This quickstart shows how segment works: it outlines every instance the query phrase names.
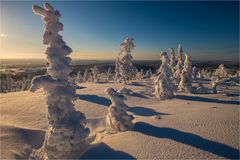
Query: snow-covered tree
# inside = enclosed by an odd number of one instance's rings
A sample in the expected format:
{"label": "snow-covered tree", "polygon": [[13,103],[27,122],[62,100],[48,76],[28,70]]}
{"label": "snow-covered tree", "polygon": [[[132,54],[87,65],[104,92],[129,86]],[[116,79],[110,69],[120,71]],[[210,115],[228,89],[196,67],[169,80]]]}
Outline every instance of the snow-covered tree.
{"label": "snow-covered tree", "polygon": [[45,53],[47,56],[47,73],[48,74],[34,77],[30,90],[30,91],[34,92],[39,88],[43,88],[47,94],[48,116],[47,115],[49,125],[45,136],[45,140],[43,145],[41,149],[32,152],[29,159],[71,159],[83,152],[86,148],[86,139],[89,134],[89,129],[85,127],[86,121],[85,115],[79,111],[75,111],[73,102],[76,97],[76,93],[75,89],[69,82],[69,74],[71,71],[71,67],[70,65],[71,59],[69,56],[72,51],[72,49],[66,45],[62,38],[62,36],[57,33],[63,30],[63,24],[59,22],[60,15],[59,11],[55,10],[49,3],[44,3],[44,8],[34,5],[32,9],[35,14],[41,16],[44,23],[45,32],[43,36],[43,44],[48,45],[47,49]]}
{"label": "snow-covered tree", "polygon": [[117,59],[115,63],[115,82],[123,82],[125,85],[127,82],[127,80],[129,80],[131,76],[133,68],[133,64],[132,62],[133,58],[131,54],[131,52],[135,46],[133,42],[133,38],[131,38],[127,37],[120,45],[121,49]]}
{"label": "snow-covered tree", "polygon": [[203,79],[204,77],[202,74],[201,70],[200,69],[197,73],[197,78],[199,79]]}
{"label": "snow-covered tree", "polygon": [[95,82],[96,84],[99,80],[98,73],[99,75],[99,70],[96,65],[92,68],[91,67],[92,72],[92,76],[94,84]]}
{"label": "snow-covered tree", "polygon": [[78,71],[77,74],[77,81],[78,83],[82,83],[83,81],[83,76],[81,75],[81,71]]}
{"label": "snow-covered tree", "polygon": [[153,70],[149,69],[146,71],[145,78],[150,78],[153,74],[152,75],[152,71]]}
{"label": "snow-covered tree", "polygon": [[109,66],[106,76],[106,81],[109,82],[111,81],[112,75],[112,71],[110,67]]}
{"label": "snow-covered tree", "polygon": [[181,80],[178,86],[178,90],[182,92],[191,92],[192,90],[192,73],[191,58],[189,54],[185,54],[185,59],[183,69],[181,75]]}
{"label": "snow-covered tree", "polygon": [[197,74],[197,69],[195,65],[192,70],[192,79],[195,80],[196,80],[197,76],[198,72]]}
{"label": "snow-covered tree", "polygon": [[115,91],[113,88],[107,88],[106,87],[105,92],[110,99],[112,103],[108,109],[108,113],[106,119],[106,121],[107,129],[112,132],[121,132],[126,131],[131,129],[132,125],[132,120],[135,118],[131,115],[128,115],[126,109],[126,105],[125,105],[123,100],[125,99],[124,96]]}
{"label": "snow-covered tree", "polygon": [[228,73],[224,65],[225,64],[220,64],[218,68],[215,70],[214,75],[214,76],[218,76],[220,78],[226,78],[228,74]]}
{"label": "snow-covered tree", "polygon": [[83,83],[86,83],[88,79],[88,69],[85,69],[83,79]]}
{"label": "snow-covered tree", "polygon": [[171,67],[169,65],[169,61],[166,52],[161,52],[161,55],[160,55],[162,63],[158,72],[155,76],[153,81],[154,83],[154,95],[158,98],[162,99],[166,99],[173,98],[174,96],[174,90],[172,78],[172,74]]}
{"label": "snow-covered tree", "polygon": [[173,72],[173,68],[174,68],[176,63],[175,58],[175,53],[173,48],[169,48],[170,54],[170,64],[169,64],[172,69]]}
{"label": "snow-covered tree", "polygon": [[182,71],[184,63],[183,62],[183,50],[181,45],[179,43],[178,50],[177,61],[177,65],[175,66],[174,71],[173,77],[174,79],[174,83],[177,84],[180,82],[181,76]]}

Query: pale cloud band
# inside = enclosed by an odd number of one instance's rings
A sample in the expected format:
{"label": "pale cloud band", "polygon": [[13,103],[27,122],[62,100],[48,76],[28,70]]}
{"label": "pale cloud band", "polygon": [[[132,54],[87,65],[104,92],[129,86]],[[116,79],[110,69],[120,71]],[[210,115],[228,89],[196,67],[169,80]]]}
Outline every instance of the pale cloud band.
{"label": "pale cloud band", "polygon": [[0,35],[1,38],[7,38],[7,35],[2,33]]}

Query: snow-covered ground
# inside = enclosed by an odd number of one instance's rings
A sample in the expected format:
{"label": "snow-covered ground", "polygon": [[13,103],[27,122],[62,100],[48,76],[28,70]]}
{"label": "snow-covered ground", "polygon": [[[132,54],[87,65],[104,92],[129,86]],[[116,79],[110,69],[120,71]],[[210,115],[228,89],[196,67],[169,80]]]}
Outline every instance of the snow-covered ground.
{"label": "snow-covered ground", "polygon": [[[181,159],[189,158],[200,159],[239,158],[239,87],[233,87],[223,90],[218,94],[207,94],[203,95],[197,94],[184,94],[180,93],[173,99],[160,101],[152,96],[152,86],[150,81],[136,82],[126,86],[136,92],[127,98],[126,104],[129,106],[128,113],[135,117],[133,130],[115,134],[105,134],[104,130],[105,124],[105,117],[111,102],[103,90],[108,87],[112,87],[118,89],[122,88],[124,84],[108,83],[88,83],[80,84],[77,90],[78,98],[75,103],[75,108],[86,114],[88,126],[95,138],[87,152],[79,158],[90,159],[130,159],[134,158],[141,159]],[[43,90],[38,90],[37,92],[31,93],[28,91],[0,94],[1,134],[1,155],[0,159],[27,158],[32,148],[40,148],[44,140],[44,136],[47,125],[46,113],[47,107]]]}

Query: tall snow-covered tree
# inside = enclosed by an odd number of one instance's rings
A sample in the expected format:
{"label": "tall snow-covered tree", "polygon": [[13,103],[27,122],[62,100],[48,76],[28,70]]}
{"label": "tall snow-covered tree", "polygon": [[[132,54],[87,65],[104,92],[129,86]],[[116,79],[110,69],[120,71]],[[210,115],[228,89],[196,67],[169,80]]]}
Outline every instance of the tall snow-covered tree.
{"label": "tall snow-covered tree", "polygon": [[183,62],[183,50],[181,45],[179,44],[178,48],[177,63],[177,64],[174,69],[174,73],[173,76],[175,84],[178,84],[179,83],[181,78],[181,74],[183,67],[184,63]]}
{"label": "tall snow-covered tree", "polygon": [[[173,48],[169,48],[170,54],[170,67],[173,69],[174,68],[176,63],[175,58],[175,53]],[[173,70],[172,69],[172,71],[173,71]]]}
{"label": "tall snow-covered tree", "polygon": [[131,52],[135,46],[133,42],[133,38],[131,38],[127,37],[120,45],[121,49],[115,64],[115,82],[123,82],[125,85],[127,82],[127,80],[129,80],[131,76],[132,72],[133,68],[134,70],[133,64],[132,62],[133,58],[131,54]]}
{"label": "tall snow-covered tree", "polygon": [[157,74],[155,76],[153,81],[154,83],[154,95],[158,98],[162,99],[166,99],[173,98],[174,96],[174,90],[172,78],[172,73],[171,68],[169,65],[169,60],[166,52],[161,52],[160,56],[161,58],[162,63],[159,69]]}
{"label": "tall snow-covered tree", "polygon": [[55,10],[49,3],[44,3],[44,8],[34,5],[32,9],[35,14],[41,16],[44,23],[45,32],[43,36],[43,44],[48,45],[47,49],[45,53],[47,56],[47,75],[36,76],[32,81],[30,91],[34,92],[39,88],[43,88],[47,94],[48,116],[48,128],[45,135],[45,140],[43,146],[38,150],[33,151],[31,155],[30,154],[30,159],[70,159],[74,158],[86,149],[86,138],[88,137],[90,130],[85,126],[86,122],[85,115],[79,111],[75,111],[73,102],[76,97],[76,93],[75,89],[69,82],[69,74],[71,71],[71,67],[70,65],[71,59],[69,56],[72,51],[72,49],[66,45],[62,38],[62,36],[57,33],[63,30],[63,24],[59,22],[60,15],[59,11]]}
{"label": "tall snow-covered tree", "polygon": [[191,58],[189,54],[185,54],[185,59],[183,69],[181,75],[181,80],[178,86],[178,90],[182,92],[191,92],[192,90],[192,73]]}

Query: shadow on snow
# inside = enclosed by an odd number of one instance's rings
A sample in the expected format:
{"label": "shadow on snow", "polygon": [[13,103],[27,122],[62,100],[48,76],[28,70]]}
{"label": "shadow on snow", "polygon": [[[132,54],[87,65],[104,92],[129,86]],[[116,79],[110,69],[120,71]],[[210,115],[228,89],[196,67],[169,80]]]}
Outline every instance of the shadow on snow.
{"label": "shadow on snow", "polygon": [[151,136],[159,138],[165,138],[170,139],[183,144],[192,146],[193,147],[212,153],[225,158],[234,159],[239,159],[239,150],[236,149],[230,146],[226,145],[222,143],[212,141],[204,138],[200,136],[194,134],[181,131],[172,128],[162,127],[158,127],[142,122],[137,122],[133,127],[133,131],[135,131]]}
{"label": "shadow on snow", "polygon": [[79,97],[79,99],[87,101],[101,105],[108,106],[112,105],[111,104],[111,101],[108,99],[107,98],[95,95],[93,95],[85,94],[87,95],[81,94],[77,96]]}
{"label": "shadow on snow", "polygon": [[198,101],[211,103],[215,103],[228,104],[237,104],[238,106],[239,102],[240,101],[226,100],[214,99],[202,97],[194,96],[178,95],[177,94],[175,98],[180,99],[194,101]]}
{"label": "shadow on snow", "polygon": [[107,145],[105,143],[101,143],[97,145],[86,152],[79,158],[82,159],[135,159],[134,157],[127,153],[120,151],[115,150],[111,148]]}
{"label": "shadow on snow", "polygon": [[143,116],[147,116],[162,115],[171,115],[167,113],[160,113],[155,111],[155,110],[148,108],[137,106],[135,107],[129,107],[127,111],[134,113],[136,115]]}

